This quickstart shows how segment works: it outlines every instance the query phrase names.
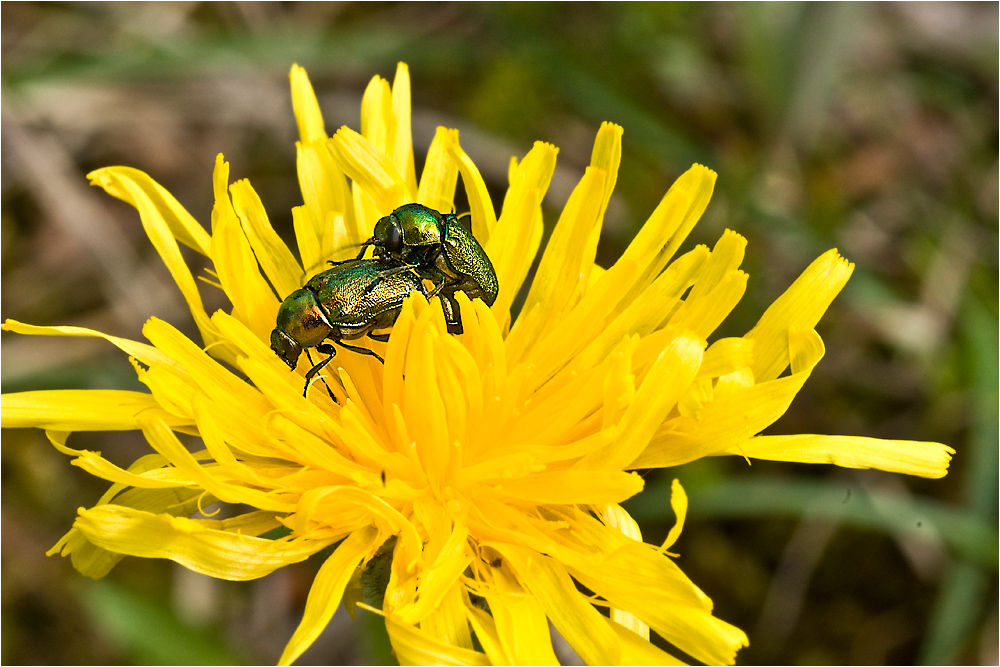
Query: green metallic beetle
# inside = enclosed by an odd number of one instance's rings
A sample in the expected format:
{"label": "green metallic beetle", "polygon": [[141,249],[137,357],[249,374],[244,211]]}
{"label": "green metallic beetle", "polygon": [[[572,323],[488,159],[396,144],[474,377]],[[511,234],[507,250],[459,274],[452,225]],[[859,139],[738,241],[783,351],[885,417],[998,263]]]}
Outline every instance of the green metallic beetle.
{"label": "green metallic beetle", "polygon": [[475,237],[461,225],[456,214],[442,214],[435,210],[417,203],[411,203],[399,207],[376,223],[372,237],[363,243],[358,259],[364,256],[368,246],[372,246],[377,257],[384,259],[391,259],[406,265],[412,265],[420,276],[442,286],[442,302],[450,333],[462,333],[463,329],[458,305],[453,296],[456,291],[464,291],[469,298],[480,298],[488,305],[494,304],[498,291],[498,281],[491,261]]}
{"label": "green metallic beetle", "polygon": [[271,348],[293,371],[303,350],[311,347],[328,356],[310,369],[305,376],[305,396],[311,381],[336,355],[335,344],[357,353],[372,356],[384,363],[382,357],[370,350],[342,342],[367,336],[376,341],[386,342],[390,334],[374,334],[376,330],[390,328],[395,322],[405,298],[414,291],[419,291],[427,298],[437,295],[439,287],[429,292],[411,266],[394,261],[381,260],[353,260],[336,264],[330,269],[311,278],[304,287],[295,291],[285,298],[278,310],[276,326],[271,333]]}

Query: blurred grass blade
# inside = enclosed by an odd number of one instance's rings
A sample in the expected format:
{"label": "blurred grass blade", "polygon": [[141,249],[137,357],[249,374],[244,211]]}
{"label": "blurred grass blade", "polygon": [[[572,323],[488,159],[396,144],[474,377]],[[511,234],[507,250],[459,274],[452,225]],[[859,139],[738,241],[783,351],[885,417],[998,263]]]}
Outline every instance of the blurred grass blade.
{"label": "blurred grass blade", "polygon": [[[744,480],[733,479],[709,485],[685,487],[689,495],[689,519],[728,519],[785,516],[832,520],[854,527],[871,529],[891,534],[900,533],[942,543],[955,554],[985,567],[996,569],[998,560],[998,533],[996,527],[963,509],[930,500],[871,490],[852,484],[805,479],[758,477]],[[669,485],[650,485],[639,497],[624,505],[636,520],[662,520],[669,515]]]}
{"label": "blurred grass blade", "polygon": [[[967,367],[971,382],[970,403],[972,426],[969,443],[967,471],[966,500],[971,515],[995,524],[997,516],[998,454],[1000,443],[998,404],[998,346],[1000,342],[996,315],[990,313],[971,293],[966,300],[961,323],[968,358]],[[987,563],[959,562],[951,565],[946,572],[920,656],[920,664],[945,664],[954,662],[976,628],[987,592]],[[994,534],[991,545],[996,549],[997,538]],[[997,566],[995,557],[991,569]]]}
{"label": "blurred grass blade", "polygon": [[95,624],[102,628],[104,633],[139,664],[190,665],[213,665],[246,664],[245,658],[230,651],[218,634],[210,630],[190,627],[182,622],[171,610],[166,601],[150,596],[142,596],[131,590],[107,580],[87,584],[80,598]]}

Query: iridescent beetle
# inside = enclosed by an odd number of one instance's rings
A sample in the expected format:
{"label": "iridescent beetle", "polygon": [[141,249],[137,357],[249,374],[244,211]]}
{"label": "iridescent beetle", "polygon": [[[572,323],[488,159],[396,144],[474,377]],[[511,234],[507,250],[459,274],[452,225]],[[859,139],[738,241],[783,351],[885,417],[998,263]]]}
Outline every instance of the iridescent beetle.
{"label": "iridescent beetle", "polygon": [[441,285],[442,301],[450,333],[462,333],[463,329],[458,306],[453,294],[461,289],[470,298],[480,298],[488,305],[494,304],[498,291],[498,283],[494,268],[488,256],[475,238],[459,221],[456,214],[442,214],[435,210],[417,203],[411,203],[399,207],[376,223],[372,237],[363,243],[358,259],[364,256],[368,246],[372,246],[377,257],[411,265],[421,277]]}
{"label": "iridescent beetle", "polygon": [[305,396],[311,381],[336,355],[335,344],[357,353],[372,356],[384,363],[382,357],[368,349],[348,344],[343,341],[366,337],[386,343],[389,333],[377,334],[373,331],[390,328],[396,321],[405,298],[414,291],[420,291],[427,299],[436,295],[440,287],[428,292],[421,279],[410,266],[392,260],[374,260],[352,260],[336,264],[330,269],[311,278],[304,287],[293,292],[285,298],[278,310],[276,326],[271,333],[271,348],[293,371],[303,350],[311,347],[328,356],[312,367],[305,376]]}

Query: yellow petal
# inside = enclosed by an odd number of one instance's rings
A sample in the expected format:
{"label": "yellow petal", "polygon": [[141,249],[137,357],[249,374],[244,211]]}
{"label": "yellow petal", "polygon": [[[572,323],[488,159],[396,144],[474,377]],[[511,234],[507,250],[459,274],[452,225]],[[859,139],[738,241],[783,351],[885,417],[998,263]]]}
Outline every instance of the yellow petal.
{"label": "yellow petal", "polygon": [[315,640],[326,626],[340,603],[345,588],[355,569],[366,555],[370,557],[378,545],[378,533],[373,528],[354,532],[340,544],[319,570],[308,595],[303,618],[278,661],[278,665],[288,665],[295,661]]}
{"label": "yellow petal", "polygon": [[395,133],[395,119],[392,108],[392,95],[389,82],[377,75],[370,80],[363,94],[361,109],[361,135],[380,153],[388,158],[389,145]]}
{"label": "yellow petal", "polygon": [[[474,648],[470,631],[463,598],[462,588],[458,582],[458,572],[451,577],[449,588],[445,595],[441,596],[436,604],[430,608],[429,612],[420,622],[420,628],[424,631],[449,645],[470,650]],[[421,583],[421,600],[424,596],[425,584]]]}
{"label": "yellow petal", "polygon": [[477,167],[459,145],[457,133],[449,144],[449,150],[457,162],[469,203],[472,220],[472,231],[474,236],[485,249],[496,225],[497,219],[490,195],[483,179]]}
{"label": "yellow petal", "polygon": [[946,475],[954,449],[940,443],[898,440],[886,440],[862,437],[817,435],[802,434],[782,436],[760,436],[749,439],[727,450],[726,453],[766,460],[828,464],[857,469],[875,469],[930,478],[940,478]]}
{"label": "yellow petal", "polygon": [[[408,201],[404,182],[392,162],[367,139],[363,136],[346,127],[341,127],[329,141],[328,145],[335,160],[340,168],[354,183],[358,191],[363,191],[383,216]],[[374,225],[375,219],[365,224]],[[361,210],[355,201],[356,211]]]}
{"label": "yellow petal", "polygon": [[[458,163],[449,147],[458,141],[458,131],[438,127],[429,148],[420,180],[417,201],[429,207],[442,212],[454,211],[454,198],[458,175]],[[477,239],[482,243],[483,239]]]}
{"label": "yellow petal", "polygon": [[[648,545],[633,541],[625,541],[623,545],[607,556],[603,562],[583,565],[586,559],[579,558],[581,567],[573,566],[570,570],[577,580],[616,607],[630,611],[666,639],[688,654],[708,664],[733,664],[737,650],[748,643],[746,635],[740,630],[712,616],[710,600],[687,579],[671,560]],[[565,550],[559,553],[559,559],[570,560],[572,555]]]}
{"label": "yellow petal", "polygon": [[2,330],[31,335],[76,336],[103,338],[125,352],[148,366],[167,366],[182,370],[175,362],[162,352],[147,344],[112,336],[86,328],[70,326],[57,326],[51,327],[30,325],[9,319],[1,326]]}
{"label": "yellow petal", "polygon": [[492,309],[498,323],[502,325],[509,320],[510,307],[534,259],[541,238],[542,224],[540,205],[554,170],[557,151],[553,146],[537,141],[532,149],[514,172],[501,216],[487,243],[484,247],[494,266],[499,284],[499,292]]}
{"label": "yellow petal", "polygon": [[[466,608],[469,622],[488,659],[489,664],[496,665],[529,664],[558,664],[558,662],[549,662],[539,661],[535,662],[514,660],[505,650],[498,634],[494,617],[470,603]],[[545,627],[546,638],[548,635],[548,626],[546,622]]]}
{"label": "yellow petal", "polygon": [[[395,617],[404,623],[413,624],[421,621],[438,607],[449,593],[454,593],[452,587],[471,560],[466,543],[469,534],[466,525],[457,521],[443,548],[431,566],[423,568],[420,585],[420,597],[416,603],[396,610]],[[451,600],[451,604],[461,606],[460,598]],[[464,623],[464,612],[460,615]],[[456,609],[451,610],[457,613]]]}
{"label": "yellow petal", "polygon": [[165,459],[162,465],[139,474],[133,473],[122,469],[103,458],[100,453],[86,450],[75,450],[64,445],[69,432],[47,431],[48,438],[58,451],[64,454],[78,457],[71,463],[93,475],[120,484],[139,488],[158,489],[182,486],[194,486],[194,482],[178,474],[177,470],[167,466]]}
{"label": "yellow petal", "polygon": [[406,188],[407,196],[414,199],[417,194],[417,188],[411,130],[411,96],[409,72],[406,63],[398,62],[397,68],[392,87],[392,94],[391,101],[394,126],[387,153],[398,172],[403,178]]}
{"label": "yellow petal", "polygon": [[[607,525],[617,529],[627,538],[641,542],[642,536],[638,525],[627,512],[618,505],[609,505],[603,509],[601,515],[602,519]],[[631,612],[611,607],[611,619],[616,624],[626,627],[640,637],[649,640],[649,627]]]}
{"label": "yellow petal", "polygon": [[296,502],[282,494],[270,493],[262,490],[228,482],[222,466],[202,467],[166,426],[160,421],[142,417],[144,435],[152,447],[191,480],[223,501],[236,505],[242,503],[262,509],[280,512],[291,512],[295,510]]}
{"label": "yellow petal", "polygon": [[609,621],[608,625],[615,631],[621,641],[622,649],[622,665],[685,665],[685,663],[652,644],[648,639],[641,636],[625,626]]}
{"label": "yellow petal", "polygon": [[784,413],[822,355],[822,342],[815,330],[811,331],[786,334],[787,345],[792,349],[793,371],[791,375],[751,386],[735,386],[725,392],[716,391],[713,400],[704,406],[693,416],[681,416],[667,420],[652,438],[648,447],[636,460],[629,464],[628,468],[660,467],[680,464],[726,450],[759,433],[779,418]]}
{"label": "yellow petal", "polygon": [[[214,180],[215,202],[212,215],[213,223],[212,254],[215,270],[220,283],[233,305],[233,315],[243,321],[262,337],[267,336],[274,323],[278,302],[271,288],[260,272],[259,265],[230,200],[228,190],[228,165],[218,156]],[[222,356],[228,363],[233,363],[235,358]],[[224,353],[227,348],[222,348],[216,353]]]}
{"label": "yellow petal", "polygon": [[562,565],[550,558],[523,548],[499,544],[494,546],[517,573],[518,578],[544,607],[549,619],[562,636],[587,664],[604,665],[618,665],[621,658],[621,642],[602,616],[577,589],[573,581]]}
{"label": "yellow petal", "polygon": [[210,237],[202,225],[198,223],[168,191],[142,171],[127,167],[110,167],[97,170],[87,175],[92,185],[98,185],[111,195],[128,203],[138,209],[145,205],[132,187],[124,187],[126,181],[135,186],[166,224],[174,238],[203,255],[209,255]]}
{"label": "yellow petal", "polygon": [[199,251],[208,254],[210,244],[206,232],[176,202],[164,204],[164,197],[172,198],[161,187],[138,170],[121,167],[113,167],[95,171],[88,175],[92,184],[99,185],[109,193],[135,206],[139,213],[145,231],[179,288],[186,301],[205,342],[210,343],[216,340],[208,320],[197,285],[176,243],[179,239]]}
{"label": "yellow petal", "polygon": [[274,230],[269,221],[261,201],[247,180],[241,180],[230,186],[233,206],[256,258],[268,279],[282,299],[303,284],[304,272],[287,247]]}
{"label": "yellow petal", "polygon": [[294,63],[289,74],[290,80],[293,109],[299,130],[300,140],[304,145],[317,140],[326,138],[325,128],[318,102],[305,70]]}
{"label": "yellow petal", "polygon": [[153,397],[146,393],[118,390],[52,390],[4,394],[0,408],[2,428],[42,428],[57,431],[81,431],[134,430],[139,428],[140,415],[154,413],[176,426],[192,424],[189,420],[183,420],[164,412]]}
{"label": "yellow petal", "polygon": [[95,545],[116,553],[151,558],[168,558],[196,572],[227,580],[248,580],[261,577],[282,566],[301,561],[330,544],[334,540],[303,540],[280,542],[206,527],[199,521],[167,514],[154,514],[116,505],[104,505],[89,509],[81,509],[74,525]]}
{"label": "yellow petal", "polygon": [[639,474],[605,470],[601,471],[581,470],[571,471],[551,471],[504,480],[495,484],[495,492],[502,496],[517,500],[543,504],[554,503],[568,503],[605,504],[621,502],[641,491],[644,483]]}
{"label": "yellow petal", "polygon": [[[621,139],[624,129],[613,123],[603,122],[600,127],[593,147],[590,165],[606,173],[605,184],[605,190],[598,216],[598,222],[590,231],[589,238],[582,257],[580,282],[583,287],[588,284],[595,267],[594,260],[607,206],[616,183],[621,157]],[[580,299],[578,293],[576,300]]]}
{"label": "yellow petal", "polygon": [[507,340],[507,355],[515,364],[546,326],[550,326],[567,306],[582,277],[581,268],[591,230],[600,224],[601,203],[604,197],[607,174],[602,170],[590,166],[571,195],[549,240],[525,301],[521,315],[512,327]]}
{"label": "yellow petal", "polygon": [[[345,177],[330,154],[325,140],[297,146],[297,169],[300,187],[305,204],[303,212],[298,214],[300,221],[296,227],[296,236],[303,264],[308,275],[322,268],[325,261],[334,255],[335,249],[355,246],[363,241],[354,216],[351,194]],[[337,237],[332,235],[332,226],[337,216],[341,217],[345,235]]]}
{"label": "yellow petal", "polygon": [[715,172],[701,165],[695,164],[675,181],[645,224],[620,258],[646,268],[623,300],[629,304],[650,283],[656,278],[676,252],[709,204],[717,176]]}
{"label": "yellow petal", "polygon": [[700,339],[690,336],[677,336],[663,352],[646,375],[633,400],[614,431],[614,439],[604,448],[583,458],[575,467],[579,469],[603,469],[609,472],[622,469],[643,452],[652,437],[673,409],[696,375],[702,359],[703,347]]}
{"label": "yellow petal", "polygon": [[552,646],[550,632],[545,610],[537,599],[523,591],[518,592],[493,589],[486,592],[486,597],[495,625],[496,635],[505,656],[510,656],[504,664],[523,665],[558,665],[559,663]]}
{"label": "yellow petal", "polygon": [[[160,489],[125,488],[125,484],[113,484],[96,504],[103,505],[114,499],[115,504],[156,513],[164,512],[176,516],[190,516],[197,511],[200,503],[209,504],[216,500],[199,489],[179,487]],[[103,578],[125,555],[111,552],[94,545],[77,528],[73,528],[46,553],[51,556],[56,553],[71,557],[74,568],[83,575],[96,579]],[[163,466],[166,461],[158,454],[151,454],[139,458],[127,469],[130,474],[138,475]],[[50,439],[63,435],[49,432]]]}
{"label": "yellow petal", "polygon": [[[677,237],[678,230],[689,224],[693,225],[710,195],[715,176],[711,171],[697,165],[681,176],[673,186],[621,258],[590,287],[579,304],[557,322],[545,340],[539,341],[525,360],[536,365],[532,375],[532,384],[537,387],[573,358],[574,354],[596,334],[603,331],[609,318],[622,311],[657,278],[658,273],[650,274],[649,265],[654,264],[665,265],[667,256],[660,261],[662,255],[672,255],[680,241]],[[581,335],[582,331],[591,335]]]}
{"label": "yellow petal", "polygon": [[415,627],[399,621],[389,614],[386,618],[386,626],[396,659],[403,665],[490,665],[489,661],[484,653],[450,645]]}
{"label": "yellow petal", "polygon": [[678,479],[674,479],[671,488],[671,506],[676,517],[676,523],[669,531],[667,536],[661,548],[664,551],[673,545],[679,537],[682,531],[685,521],[688,504],[688,499]]}
{"label": "yellow petal", "polygon": [[826,252],[814,261],[792,285],[766,311],[755,326],[745,337],[755,342],[753,372],[757,383],[778,377],[789,364],[787,333],[790,329],[813,329],[834,298],[844,286],[853,271],[854,265],[841,257],[835,249]]}

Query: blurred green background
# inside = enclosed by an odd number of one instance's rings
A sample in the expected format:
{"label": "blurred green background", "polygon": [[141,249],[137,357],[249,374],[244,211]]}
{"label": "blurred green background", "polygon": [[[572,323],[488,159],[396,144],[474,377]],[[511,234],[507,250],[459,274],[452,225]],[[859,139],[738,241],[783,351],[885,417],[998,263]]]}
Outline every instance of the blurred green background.
{"label": "blurred green background", "polygon": [[[680,477],[691,498],[689,521],[676,548],[682,569],[714,599],[717,616],[746,630],[752,644],[737,656],[740,664],[997,664],[998,330],[998,5],[982,4],[688,4],[190,3],[2,3],[2,316],[38,324],[73,324],[135,339],[154,313],[194,334],[185,306],[131,208],[86,184],[88,170],[119,163],[146,170],[207,226],[213,159],[221,151],[232,164],[232,179],[250,177],[276,226],[290,236],[292,207],[301,203],[294,170],[296,133],[286,78],[293,61],[307,68],[331,131],[343,124],[358,128],[360,95],[373,74],[392,78],[397,60],[409,62],[413,84],[413,124],[418,170],[436,125],[460,128],[463,146],[480,167],[499,207],[510,155],[523,156],[539,138],[560,147],[559,165],[545,204],[547,232],[587,163],[599,122],[611,120],[625,127],[621,170],[599,250],[598,263],[612,264],[677,175],[697,161],[720,173],[713,201],[686,247],[715,241],[727,226],[748,237],[749,292],[719,335],[741,334],[816,256],[833,246],[857,264],[853,279],[819,326],[828,354],[773,433],[827,433],[941,441],[958,450],[948,477],[935,481],[827,467],[716,459],[647,475],[647,491],[628,504],[649,541],[662,540],[673,519],[667,500],[670,479]],[[2,656],[5,664],[274,662],[298,621],[319,558],[251,583],[218,582],[161,561],[126,559],[103,581],[93,582],[44,552],[70,527],[77,506],[94,504],[106,485],[73,467],[36,431],[6,430],[2,455]],[[48,388],[140,388],[126,358],[105,342],[19,336],[3,334],[3,392]],[[341,611],[302,664],[391,662],[377,617],[363,613],[354,623]],[[125,464],[147,450],[140,436],[124,433],[74,436],[69,445],[98,450]]]}

